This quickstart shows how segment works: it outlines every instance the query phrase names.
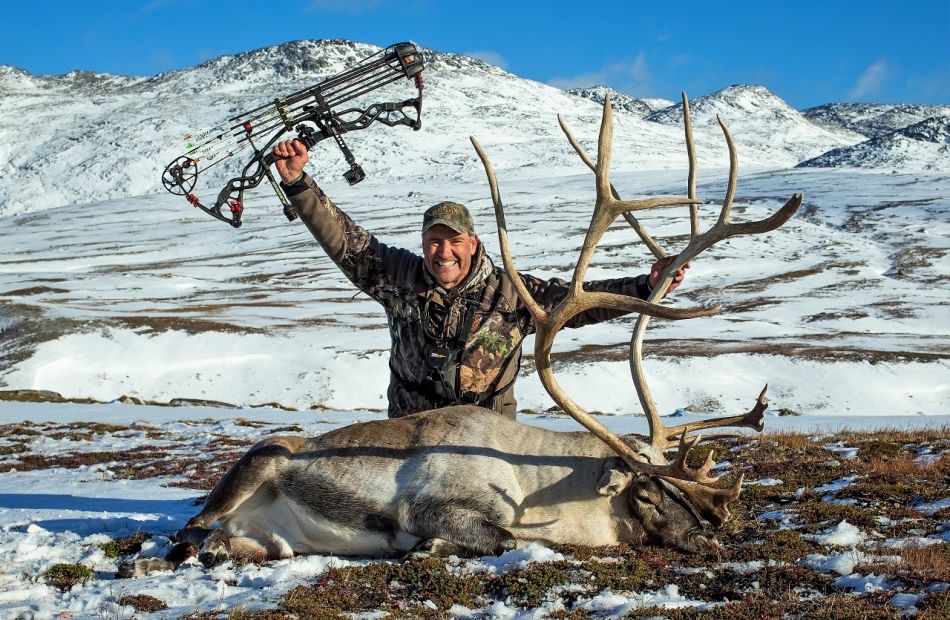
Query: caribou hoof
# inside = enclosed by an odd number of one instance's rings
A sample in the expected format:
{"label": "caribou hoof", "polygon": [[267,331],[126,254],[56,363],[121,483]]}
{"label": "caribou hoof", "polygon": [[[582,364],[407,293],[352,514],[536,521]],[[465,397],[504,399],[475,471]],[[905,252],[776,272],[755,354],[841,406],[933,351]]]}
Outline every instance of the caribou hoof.
{"label": "caribou hoof", "polygon": [[451,542],[442,539],[434,538],[421,541],[412,549],[403,556],[403,560],[419,560],[431,557],[447,557],[451,555],[455,555],[461,557],[466,557],[466,553],[465,549]]}
{"label": "caribou hoof", "polygon": [[206,538],[204,543],[201,547],[201,551],[198,556],[199,560],[207,569],[225,562],[231,559],[231,552],[227,535],[220,530],[216,530]]}
{"label": "caribou hoof", "polygon": [[152,557],[140,558],[125,561],[120,564],[116,574],[116,578],[133,578],[142,577],[154,572],[177,569],[184,561],[198,554],[198,547],[188,543],[180,543],[173,546],[169,553],[163,558]]}
{"label": "caribou hoof", "polygon": [[199,554],[198,558],[204,567],[210,568],[231,560],[229,552],[226,549],[220,548],[219,549],[209,550],[204,550]]}

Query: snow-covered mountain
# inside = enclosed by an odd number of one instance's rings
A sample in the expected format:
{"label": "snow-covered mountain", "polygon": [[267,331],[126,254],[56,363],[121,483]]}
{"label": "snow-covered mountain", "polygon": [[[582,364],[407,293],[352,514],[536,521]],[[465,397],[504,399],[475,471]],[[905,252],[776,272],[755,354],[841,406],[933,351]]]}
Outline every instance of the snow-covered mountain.
{"label": "snow-covered mountain", "polygon": [[924,170],[947,171],[946,163],[950,157],[950,113],[949,115],[932,117],[904,128],[893,131],[849,147],[835,149],[816,158],[800,163],[798,167],[846,167],[879,168],[897,170]]}
{"label": "snow-covered mountain", "polygon": [[637,98],[615,90],[605,85],[598,85],[591,87],[570,89],[570,93],[593,101],[602,105],[606,96],[609,96],[615,110],[623,110],[640,117],[646,117],[658,111],[673,105],[674,101],[658,98]]}
{"label": "snow-covered mountain", "polygon": [[[165,73],[152,78],[78,79],[73,75],[40,78],[6,66],[0,75],[0,214],[11,214],[70,204],[159,192],[162,169],[184,150],[182,137],[333,75],[380,48],[346,41],[301,41],[216,59],[188,70]],[[367,174],[374,178],[469,179],[483,173],[468,138],[475,134],[486,148],[497,168],[584,168],[558,129],[556,113],[564,113],[581,139],[593,140],[601,112],[596,104],[546,85],[520,78],[475,59],[427,51],[422,131],[414,132],[402,127],[391,130],[380,125],[345,137]],[[638,167],[648,160],[653,168],[680,167],[684,162],[682,141],[677,131],[631,118],[618,119],[617,167]],[[234,158],[199,181],[198,190],[214,194],[245,163]],[[336,177],[346,169],[339,152],[328,143],[317,148],[317,167]],[[406,99],[416,92],[407,80],[372,94],[359,103]],[[711,161],[718,154],[707,151],[701,155]]]}
{"label": "snow-covered mountain", "polygon": [[[821,154],[833,148],[848,146],[863,138],[859,136],[847,136],[817,126],[763,86],[749,85],[734,85],[690,101],[694,130],[702,129],[711,130],[717,123],[717,116],[722,117],[738,144],[740,135],[744,144],[739,148],[740,161],[769,161],[773,167],[788,167]],[[681,126],[683,117],[682,104],[677,104],[648,116],[647,120],[659,123]]]}
{"label": "snow-covered mountain", "polygon": [[[212,60],[194,68],[141,78],[75,72],[59,77],[36,77],[13,67],[0,67],[0,215],[161,191],[160,176],[165,166],[183,151],[182,137],[326,78],[380,48],[341,40],[299,41]],[[428,50],[422,131],[374,126],[365,131],[347,133],[346,140],[371,178],[474,181],[484,174],[467,137],[474,134],[487,149],[497,169],[536,174],[538,170],[585,170],[557,127],[556,114],[563,113],[580,139],[589,146],[595,139],[601,111],[594,101],[541,83],[523,79],[476,59]],[[721,112],[732,127],[744,169],[786,167],[854,142],[817,127],[761,87],[735,87],[696,101],[698,162],[706,169],[724,167],[728,157],[718,128],[708,127],[707,109]],[[632,113],[617,113],[614,155],[616,169],[684,169],[686,156],[676,110],[654,115],[659,122],[649,122]],[[198,193],[214,194],[244,163],[234,158],[199,180]],[[317,147],[317,167],[334,178],[346,169],[341,156],[328,142]],[[364,102],[407,98],[415,93],[410,82],[399,82]]]}
{"label": "snow-covered mountain", "polygon": [[[374,46],[342,40],[307,40],[216,58],[193,68],[142,78],[75,71],[62,76],[35,76],[14,67],[0,66],[0,216],[162,191],[160,180],[162,169],[183,151],[182,137],[326,78],[380,49]],[[640,99],[599,86],[567,92],[517,76],[473,58],[428,50],[422,131],[377,126],[345,137],[371,179],[429,181],[435,179],[468,182],[481,178],[481,167],[467,138],[474,134],[488,150],[496,169],[536,176],[539,170],[586,171],[559,131],[555,116],[563,113],[584,145],[593,145],[600,116],[599,103],[609,94],[617,112],[613,162],[617,170],[684,170],[685,163],[680,106],[667,100]],[[734,135],[743,169],[781,169],[799,164],[871,167],[897,162],[905,169],[950,170],[950,156],[934,142],[911,133],[880,142],[860,143],[932,117],[945,118],[950,106],[884,106],[831,104],[799,113],[762,86],[732,86],[691,101],[700,167],[722,170],[728,157],[714,117],[721,115]],[[213,196],[245,164],[237,156],[200,178],[196,193]],[[318,172],[334,179],[346,168],[338,151],[328,143],[318,146],[315,157]],[[416,92],[407,80],[374,93],[360,104],[408,98]]]}
{"label": "snow-covered mountain", "polygon": [[814,123],[827,128],[844,128],[863,135],[867,138],[881,137],[929,118],[950,116],[950,105],[876,104],[854,103],[832,103],[804,110],[803,115]]}

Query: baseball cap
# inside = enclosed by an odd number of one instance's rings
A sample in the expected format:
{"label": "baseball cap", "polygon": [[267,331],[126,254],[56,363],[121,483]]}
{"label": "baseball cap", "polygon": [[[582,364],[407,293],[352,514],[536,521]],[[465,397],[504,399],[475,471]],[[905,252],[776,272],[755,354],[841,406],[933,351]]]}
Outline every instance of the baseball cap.
{"label": "baseball cap", "polygon": [[459,233],[466,233],[474,234],[474,224],[471,216],[467,208],[463,205],[455,202],[447,201],[443,201],[429,208],[425,213],[423,219],[422,231],[423,233],[435,225],[440,224],[444,225]]}

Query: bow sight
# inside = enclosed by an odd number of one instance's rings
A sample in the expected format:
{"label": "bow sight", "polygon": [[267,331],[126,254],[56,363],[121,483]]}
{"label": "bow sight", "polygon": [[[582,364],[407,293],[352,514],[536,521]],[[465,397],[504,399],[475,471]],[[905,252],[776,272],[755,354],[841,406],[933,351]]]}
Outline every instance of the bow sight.
{"label": "bow sight", "polygon": [[[351,186],[366,177],[342,137],[343,133],[366,128],[375,121],[391,126],[406,125],[418,130],[421,126],[422,78],[423,62],[416,44],[406,42],[393,45],[361,61],[354,66],[317,84],[234,117],[215,127],[185,137],[187,151],[166,167],[162,177],[163,186],[171,193],[185,196],[192,205],[236,228],[241,225],[244,191],[257,187],[266,176],[283,206],[285,216],[292,222],[297,216],[270,169],[275,160],[271,151],[274,144],[287,132],[296,131],[298,139],[311,149],[322,140],[334,138],[350,167],[343,175]],[[214,205],[207,208],[192,191],[200,173],[246,149],[251,148],[254,154],[239,176],[230,179],[219,194]],[[340,105],[403,78],[413,78],[418,92],[416,97],[398,102],[375,103],[363,109],[352,107],[340,110]],[[414,117],[407,114],[406,109],[415,109]],[[259,147],[255,140],[266,140]]]}

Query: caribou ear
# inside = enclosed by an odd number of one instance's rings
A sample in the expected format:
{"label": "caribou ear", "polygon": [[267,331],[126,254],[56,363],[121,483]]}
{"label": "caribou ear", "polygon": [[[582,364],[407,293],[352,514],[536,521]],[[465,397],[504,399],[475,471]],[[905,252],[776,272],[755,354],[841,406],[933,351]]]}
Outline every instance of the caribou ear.
{"label": "caribou ear", "polygon": [[622,492],[629,484],[633,478],[633,475],[620,458],[611,458],[606,463],[597,488],[598,493],[605,496],[615,496]]}

